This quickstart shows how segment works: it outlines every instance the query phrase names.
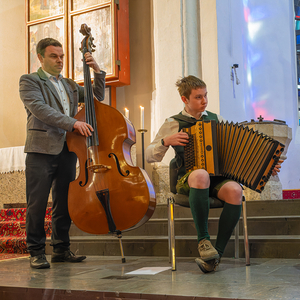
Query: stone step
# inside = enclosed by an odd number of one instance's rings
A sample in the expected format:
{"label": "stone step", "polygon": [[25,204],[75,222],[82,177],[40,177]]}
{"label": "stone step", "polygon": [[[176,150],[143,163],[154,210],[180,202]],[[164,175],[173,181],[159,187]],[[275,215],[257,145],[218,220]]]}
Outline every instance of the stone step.
{"label": "stone step", "polygon": [[[300,199],[291,199],[289,200],[275,200],[253,201],[246,201],[246,206],[247,216],[280,216],[280,215],[284,216],[288,215],[290,216],[295,215],[299,215],[300,209]],[[175,218],[180,217],[184,218],[188,217],[192,217],[190,209],[188,208],[177,205],[175,205],[174,214]],[[167,205],[157,205],[156,209],[152,217],[153,218],[167,218],[168,216]],[[222,210],[220,207],[215,209],[210,209],[210,216],[213,217],[219,216]]]}
{"label": "stone step", "polygon": [[[0,221],[0,240],[1,238],[2,237],[25,237],[26,235],[26,221],[24,220],[22,221]],[[44,228],[47,236],[50,236],[52,232],[52,225],[51,220],[45,220]]]}
{"label": "stone step", "polygon": [[291,216],[294,215],[298,215],[300,211],[300,199],[291,199],[289,200],[275,200],[253,201],[246,201],[247,212],[247,216],[282,216],[287,215]]}
{"label": "stone step", "polygon": [[[287,236],[249,236],[250,258],[299,258],[300,244],[300,235]],[[115,236],[105,235],[103,236],[79,236],[71,237],[71,251],[86,255],[117,256],[121,256],[119,239]],[[168,256],[168,240],[166,236],[149,236],[145,237],[137,236],[124,236],[122,239],[123,248],[125,257],[128,256]],[[197,240],[196,236],[176,236],[176,257],[198,257],[197,244]],[[225,250],[224,257],[234,257],[234,240],[232,237]],[[245,257],[244,252],[244,241],[243,236],[240,236],[239,245],[239,257]],[[50,240],[47,238],[46,254],[51,254]],[[211,240],[214,245],[216,236],[212,236]]]}
{"label": "stone step", "polygon": [[[281,200],[259,201],[246,201],[246,207],[248,230],[248,235],[291,235],[300,233],[300,199],[292,200]],[[175,222],[175,230],[176,234],[183,235],[195,234],[195,231],[192,219],[192,215],[190,209],[176,205],[174,210]],[[217,233],[218,227],[218,219],[223,209],[219,208],[217,209],[211,209],[209,215],[209,232],[213,235]],[[160,205],[156,210],[152,219],[148,221],[149,225],[151,220],[163,218],[167,219],[168,213],[166,204],[165,206]],[[240,222],[240,234],[243,234],[242,219]],[[167,230],[167,225],[164,225],[162,229]]]}
{"label": "stone step", "polygon": [[11,208],[9,209],[1,209],[0,212],[0,221],[15,221],[24,220],[26,215],[26,209],[24,208]]}
{"label": "stone step", "polygon": [[[296,216],[285,216],[247,217],[248,235],[296,235],[300,233],[300,215]],[[138,235],[168,235],[168,219],[154,219],[149,221],[139,228],[128,232],[124,232],[123,236]],[[196,235],[196,229],[192,218],[177,218],[175,221],[175,235]],[[218,231],[219,217],[209,217],[208,230],[211,235],[216,235]],[[243,222],[240,218],[240,235],[243,235]]]}
{"label": "stone step", "polygon": [[[299,214],[300,208],[300,200],[279,200],[275,201],[247,201],[247,216],[250,252],[250,257],[261,258],[298,258],[300,247],[300,218]],[[168,211],[166,205],[158,205],[152,218],[141,227],[132,231],[124,232],[122,240],[125,256],[168,256],[168,228],[167,221]],[[113,255],[120,256],[120,247],[118,238],[111,235],[93,235],[82,232],[72,223],[70,234],[71,238],[72,252],[78,249],[80,254],[93,255]],[[190,209],[178,206],[175,206],[175,215],[176,253],[177,257],[198,257],[196,232],[193,221]],[[218,225],[218,220],[222,209],[210,209],[209,230],[213,245],[215,242]],[[224,257],[234,257],[234,237],[232,237],[225,250]],[[240,232],[239,249],[240,257],[244,257],[244,244],[242,220],[240,220]]]}
{"label": "stone step", "polygon": [[[26,217],[26,208],[7,208],[3,209],[0,209],[0,221],[10,221],[14,222],[25,221]],[[49,207],[46,209],[45,220],[51,220],[52,216],[52,209],[53,208]]]}
{"label": "stone step", "polygon": [[25,236],[18,237],[14,237],[6,236],[0,238],[0,253],[17,253],[22,254],[27,253],[26,238]]}
{"label": "stone step", "polygon": [[26,235],[25,220],[23,221],[18,221],[20,222],[12,221],[0,221],[0,237],[10,237],[8,236],[17,237],[25,237]]}
{"label": "stone step", "polygon": [[[300,233],[300,215],[296,216],[251,216],[247,218],[248,235],[296,235]],[[154,219],[153,218],[137,229],[121,233],[125,236],[168,236],[168,218]],[[175,218],[175,235],[196,235],[196,229],[192,218]],[[208,230],[211,235],[216,235],[218,231],[218,225],[219,217],[209,217]],[[77,228],[75,224],[71,224],[70,236],[93,236]],[[243,233],[243,222],[241,218],[239,231],[241,236]]]}

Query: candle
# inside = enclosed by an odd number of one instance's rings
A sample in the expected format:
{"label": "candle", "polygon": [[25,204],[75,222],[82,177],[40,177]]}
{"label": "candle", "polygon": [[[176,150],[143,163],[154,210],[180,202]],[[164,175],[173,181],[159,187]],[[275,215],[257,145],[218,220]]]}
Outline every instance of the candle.
{"label": "candle", "polygon": [[126,107],[124,110],[125,110],[125,116],[128,120],[129,118],[129,111]]}
{"label": "candle", "polygon": [[144,129],[144,107],[142,106],[140,106],[140,124],[141,128],[139,129]]}

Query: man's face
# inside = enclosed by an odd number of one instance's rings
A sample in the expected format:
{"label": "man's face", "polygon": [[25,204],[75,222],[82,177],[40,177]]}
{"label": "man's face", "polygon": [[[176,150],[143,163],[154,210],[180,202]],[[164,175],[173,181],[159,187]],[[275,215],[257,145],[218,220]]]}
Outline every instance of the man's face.
{"label": "man's face", "polygon": [[38,57],[44,70],[52,75],[57,77],[61,72],[63,68],[63,64],[64,54],[63,50],[61,47],[53,46],[47,46],[45,49],[44,57],[39,54],[38,53]]}
{"label": "man's face", "polygon": [[207,96],[207,89],[205,88],[198,88],[192,90],[188,100],[186,97],[182,96],[182,99],[189,111],[196,113],[203,112],[206,108],[208,103]]}

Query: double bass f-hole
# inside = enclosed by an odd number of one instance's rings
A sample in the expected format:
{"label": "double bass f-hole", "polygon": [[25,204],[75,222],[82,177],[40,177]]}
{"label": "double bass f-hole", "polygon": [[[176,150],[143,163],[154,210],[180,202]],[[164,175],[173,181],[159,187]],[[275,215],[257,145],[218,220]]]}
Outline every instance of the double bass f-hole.
{"label": "double bass f-hole", "polygon": [[121,170],[120,165],[118,158],[114,153],[111,153],[107,156],[110,158],[113,156],[115,160],[120,176],[121,174],[123,177],[127,177],[130,173],[130,171],[128,170],[126,170],[126,175],[123,174]]}
{"label": "double bass f-hole", "polygon": [[88,162],[92,160],[91,159],[87,159],[85,163],[85,168],[84,166],[85,174],[85,181],[84,185],[82,181],[79,181],[79,185],[82,187],[83,187],[87,184],[88,180]]}

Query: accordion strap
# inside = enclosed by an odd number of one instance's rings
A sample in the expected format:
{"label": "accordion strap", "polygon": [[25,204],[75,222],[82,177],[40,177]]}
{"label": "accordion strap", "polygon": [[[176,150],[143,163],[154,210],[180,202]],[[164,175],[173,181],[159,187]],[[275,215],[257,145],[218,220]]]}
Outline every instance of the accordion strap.
{"label": "accordion strap", "polygon": [[180,113],[179,114],[171,116],[171,118],[174,118],[175,120],[179,120],[187,122],[191,124],[196,124],[197,121],[199,121],[194,118],[190,118],[192,117],[185,116]]}

